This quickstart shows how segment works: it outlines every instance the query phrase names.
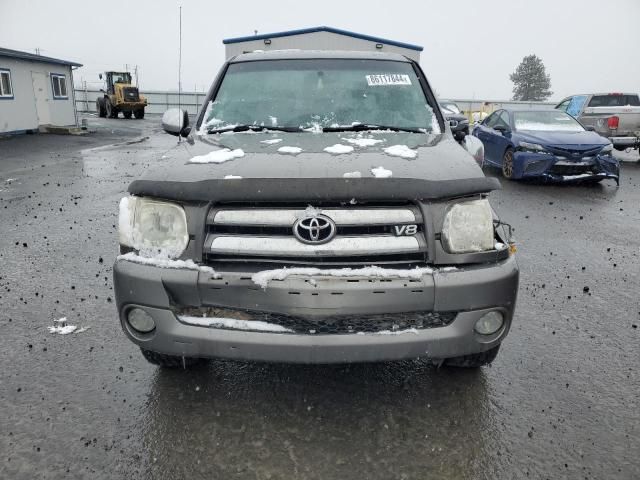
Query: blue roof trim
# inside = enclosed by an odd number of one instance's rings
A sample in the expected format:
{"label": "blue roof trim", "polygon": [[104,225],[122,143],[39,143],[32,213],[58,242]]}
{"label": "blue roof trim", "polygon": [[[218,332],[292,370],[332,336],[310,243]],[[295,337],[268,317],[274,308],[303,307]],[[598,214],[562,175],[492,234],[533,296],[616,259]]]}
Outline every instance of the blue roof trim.
{"label": "blue roof trim", "polygon": [[31,53],[13,50],[0,47],[0,57],[5,57],[21,59],[25,60],[42,62],[61,65],[76,67],[82,67],[82,64],[74,62],[33,54]]}
{"label": "blue roof trim", "polygon": [[386,44],[418,51],[423,51],[424,47],[420,46],[372,36],[335,28],[326,26],[319,26],[310,28],[286,31],[249,36],[224,39],[222,44],[230,44],[256,40],[260,40],[284,37],[319,32],[328,32],[347,36],[373,42]]}

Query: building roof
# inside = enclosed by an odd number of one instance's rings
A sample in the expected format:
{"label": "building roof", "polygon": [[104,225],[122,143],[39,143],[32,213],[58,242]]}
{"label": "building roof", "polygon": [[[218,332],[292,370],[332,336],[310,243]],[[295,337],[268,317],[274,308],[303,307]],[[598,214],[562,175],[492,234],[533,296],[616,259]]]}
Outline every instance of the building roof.
{"label": "building roof", "polygon": [[273,50],[269,51],[257,51],[245,53],[236,56],[229,61],[232,63],[266,60],[282,60],[289,59],[293,60],[302,59],[347,59],[370,60],[386,60],[404,62],[410,62],[408,58],[398,53],[380,52],[374,51],[370,52],[364,51],[345,51],[323,50]]}
{"label": "building roof", "polygon": [[270,33],[250,36],[230,38],[223,40],[223,44],[229,44],[238,43],[256,40],[261,40],[320,32],[328,32],[360,39],[409,49],[419,51],[423,51],[423,47],[415,45],[367,35],[326,26],[319,26],[310,28]]}
{"label": "building roof", "polygon": [[31,53],[8,49],[6,48],[0,47],[0,57],[7,57],[33,61],[43,62],[61,65],[76,67],[80,67],[83,65],[78,63],[54,58],[35,54]]}

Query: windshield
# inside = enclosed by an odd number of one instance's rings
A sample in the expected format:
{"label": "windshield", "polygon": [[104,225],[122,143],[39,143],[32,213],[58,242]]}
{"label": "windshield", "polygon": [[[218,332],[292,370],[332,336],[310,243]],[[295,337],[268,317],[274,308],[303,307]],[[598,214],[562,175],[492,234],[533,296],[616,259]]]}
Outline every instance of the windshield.
{"label": "windshield", "polygon": [[230,65],[215,99],[208,107],[201,129],[205,130],[232,125],[250,125],[295,128],[322,128],[348,126],[355,124],[386,126],[409,129],[423,129],[429,132],[440,133],[438,122],[410,63],[390,61],[342,59],[307,59],[301,60],[273,60],[238,63]]}
{"label": "windshield", "polygon": [[112,75],[112,79],[113,83],[131,83],[131,79],[130,74],[126,73],[113,73]]}
{"label": "windshield", "polygon": [[445,109],[455,114],[460,114],[461,112],[457,105],[455,103],[451,102],[443,102],[440,104],[441,108]]}
{"label": "windshield", "polygon": [[526,111],[514,112],[514,122],[516,130],[554,131],[581,132],[585,129],[571,116],[563,112],[556,110],[548,111]]}

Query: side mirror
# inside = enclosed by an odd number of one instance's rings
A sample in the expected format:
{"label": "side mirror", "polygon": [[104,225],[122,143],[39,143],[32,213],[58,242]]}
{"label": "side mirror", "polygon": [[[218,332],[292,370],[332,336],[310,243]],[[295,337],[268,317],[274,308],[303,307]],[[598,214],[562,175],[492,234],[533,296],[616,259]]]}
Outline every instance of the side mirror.
{"label": "side mirror", "polygon": [[99,79],[102,80],[103,76],[101,72],[99,75]]}
{"label": "side mirror", "polygon": [[166,132],[172,135],[186,137],[190,132],[188,115],[187,111],[176,108],[171,108],[164,113],[162,119],[162,126],[165,131]]}
{"label": "side mirror", "polygon": [[484,163],[484,146],[482,142],[476,137],[471,135],[466,135],[462,143],[463,147],[472,155],[480,167],[482,168]]}
{"label": "side mirror", "polygon": [[493,129],[502,133],[503,134],[504,134],[510,131],[509,130],[506,126],[502,125],[497,125],[493,127]]}

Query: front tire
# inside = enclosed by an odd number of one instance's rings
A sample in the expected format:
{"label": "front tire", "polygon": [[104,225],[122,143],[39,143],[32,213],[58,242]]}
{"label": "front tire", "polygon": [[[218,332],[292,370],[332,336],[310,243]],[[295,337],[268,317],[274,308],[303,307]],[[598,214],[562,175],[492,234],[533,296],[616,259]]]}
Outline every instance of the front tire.
{"label": "front tire", "polygon": [[107,116],[106,112],[104,103],[105,103],[103,98],[100,98],[96,99],[96,109],[99,117],[104,118]]}
{"label": "front tire", "polygon": [[513,179],[513,155],[514,151],[509,147],[505,152],[503,156],[502,167],[502,172],[504,177],[509,180]]}
{"label": "front tire", "polygon": [[462,368],[479,368],[491,364],[495,359],[501,346],[499,344],[491,349],[484,352],[446,359],[444,363],[447,366]]}
{"label": "front tire", "polygon": [[145,112],[144,109],[139,109],[134,111],[134,115],[136,119],[143,119],[144,117]]}
{"label": "front tire", "polygon": [[143,356],[150,363],[165,368],[188,368],[196,365],[202,363],[203,359],[197,358],[176,356],[163,354],[140,348]]}
{"label": "front tire", "polygon": [[109,118],[117,118],[118,116],[118,112],[116,108],[114,108],[109,100],[105,100],[106,106],[106,113]]}

